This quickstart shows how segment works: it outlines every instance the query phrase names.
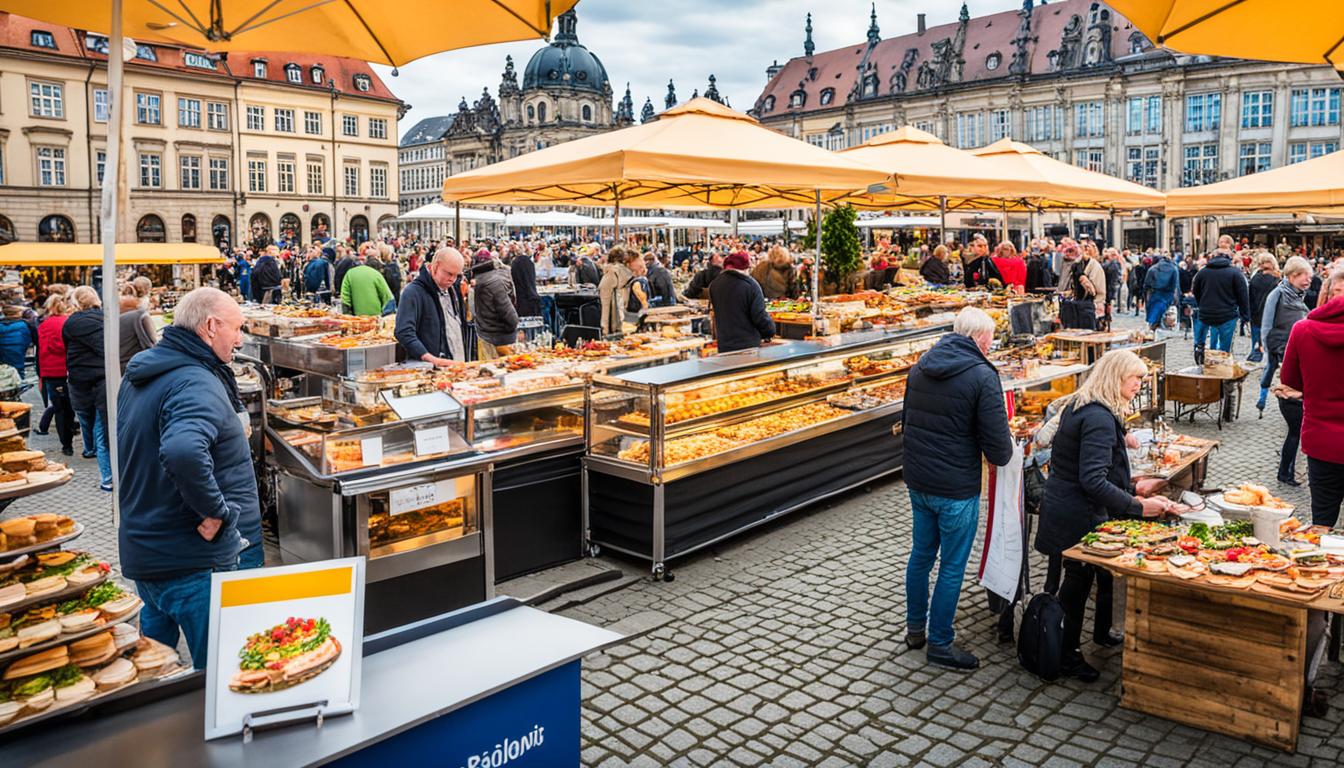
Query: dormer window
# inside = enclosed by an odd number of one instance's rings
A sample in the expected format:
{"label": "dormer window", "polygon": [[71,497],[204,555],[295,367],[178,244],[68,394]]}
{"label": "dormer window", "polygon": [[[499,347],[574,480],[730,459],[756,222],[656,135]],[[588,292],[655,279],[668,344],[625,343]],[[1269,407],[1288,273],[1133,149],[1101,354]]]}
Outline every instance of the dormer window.
{"label": "dormer window", "polygon": [[86,34],[85,43],[86,47],[89,51],[102,54],[107,55],[109,49],[108,39],[105,35]]}
{"label": "dormer window", "polygon": [[1147,50],[1148,46],[1148,41],[1145,35],[1141,32],[1135,31],[1129,38],[1130,45],[1129,50],[1129,54],[1140,54]]}
{"label": "dormer window", "polygon": [[763,101],[761,109],[762,113],[768,113],[774,110],[775,102],[775,98],[772,94]]}
{"label": "dormer window", "polygon": [[184,52],[183,56],[184,66],[211,70],[215,69],[214,60],[208,56],[200,53],[190,52]]}
{"label": "dormer window", "polygon": [[296,64],[291,63],[286,65],[285,70],[286,76],[286,80],[291,83],[297,84],[301,84],[301,68]]}
{"label": "dormer window", "polygon": [[806,92],[799,90],[792,93],[790,97],[790,107],[798,108],[804,106],[806,99]]}
{"label": "dormer window", "polygon": [[253,76],[258,79],[267,79],[267,62],[264,60],[253,60]]}
{"label": "dormer window", "polygon": [[152,47],[147,45],[137,45],[135,58],[146,61],[157,62],[157,57],[156,53]]}
{"label": "dormer window", "polygon": [[1002,61],[1002,57],[999,52],[995,52],[988,55],[985,62],[986,69],[989,71],[993,71],[998,69]]}
{"label": "dormer window", "polygon": [[53,33],[48,31],[36,30],[32,30],[30,37],[30,42],[33,47],[45,48],[49,49],[56,50],[57,48]]}
{"label": "dormer window", "polygon": [[353,79],[356,90],[363,92],[368,92],[371,88],[371,80],[367,75],[361,74],[356,74]]}
{"label": "dormer window", "polygon": [[862,89],[861,93],[863,98],[875,98],[878,94],[878,77],[871,73],[864,76],[862,83]]}
{"label": "dormer window", "polygon": [[821,91],[820,98],[820,105],[825,106],[831,104],[834,98],[835,92],[833,88],[826,88]]}
{"label": "dormer window", "polygon": [[324,68],[320,65],[314,65],[310,71],[311,82],[316,85],[322,85],[324,81]]}

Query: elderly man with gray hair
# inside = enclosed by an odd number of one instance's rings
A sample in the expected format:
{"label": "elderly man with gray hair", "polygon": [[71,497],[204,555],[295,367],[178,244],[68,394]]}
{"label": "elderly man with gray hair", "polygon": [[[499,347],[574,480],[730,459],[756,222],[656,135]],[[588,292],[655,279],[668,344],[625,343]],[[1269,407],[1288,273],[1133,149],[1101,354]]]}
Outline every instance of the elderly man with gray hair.
{"label": "elderly man with gray hair", "polygon": [[[994,465],[1007,465],[1014,449],[1007,421],[1003,389],[996,369],[985,356],[995,334],[995,323],[984,311],[968,306],[957,315],[952,331],[922,355],[908,376],[903,415],[904,475],[913,511],[912,548],[906,571],[907,623],[906,643],[912,650],[928,645],[927,660],[933,664],[963,671],[978,668],[978,658],[954,644],[953,624],[966,565],[978,527],[982,457]],[[940,563],[936,583],[930,600],[929,580],[935,561]]]}
{"label": "elderly man with gray hair", "polygon": [[242,314],[234,299],[215,288],[197,288],[176,305],[173,325],[165,329],[159,344],[132,357],[119,393],[117,439],[120,452],[119,494],[121,517],[119,548],[122,572],[134,581],[145,606],[140,616],[143,634],[174,648],[183,633],[197,670],[206,665],[211,572],[263,565],[259,500],[246,429],[247,419],[229,363],[241,342]]}

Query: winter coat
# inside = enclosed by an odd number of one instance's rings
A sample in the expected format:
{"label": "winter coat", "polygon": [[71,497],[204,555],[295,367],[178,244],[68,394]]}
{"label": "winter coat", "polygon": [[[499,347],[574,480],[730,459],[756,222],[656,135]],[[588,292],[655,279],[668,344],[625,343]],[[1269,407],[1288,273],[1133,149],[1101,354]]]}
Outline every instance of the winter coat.
{"label": "winter coat", "polygon": [[27,349],[34,344],[34,335],[31,327],[28,322],[20,318],[0,320],[0,363],[9,365],[15,368],[20,378],[24,376]]}
{"label": "winter coat", "polygon": [[760,285],[762,292],[766,299],[778,299],[792,296],[796,271],[793,265],[786,265],[782,268],[778,268],[767,258],[757,263],[751,270],[751,276]]}
{"label": "winter coat", "polygon": [[709,286],[709,299],[718,351],[723,353],[759,347],[762,342],[771,340],[776,331],[774,323],[766,309],[764,295],[759,285],[751,276],[736,270],[724,270]]}
{"label": "winter coat", "polygon": [[1258,272],[1249,279],[1248,291],[1251,311],[1250,318],[1255,325],[1261,325],[1265,303],[1268,296],[1279,284],[1281,279],[1269,273]]}
{"label": "winter coat", "polygon": [[[445,329],[445,317],[437,284],[433,280],[426,267],[422,269],[408,285],[402,294],[396,315],[395,335],[410,360],[419,360],[427,353],[435,356],[449,359],[453,358]],[[465,355],[470,360],[471,347],[467,320],[460,289],[461,277],[446,292],[460,323]]]}
{"label": "winter coat", "polygon": [[1053,272],[1045,255],[1035,254],[1028,258],[1026,267],[1025,290],[1029,292],[1040,289],[1053,288],[1056,283],[1057,279]]}
{"label": "winter coat", "polygon": [[1090,403],[1078,408],[1067,406],[1063,412],[1052,445],[1050,474],[1046,482],[1035,546],[1038,551],[1048,555],[1056,555],[1077,544],[1086,533],[1108,519],[1142,516],[1142,506],[1133,494],[1124,428],[1113,412],[1101,403]]}
{"label": "winter coat", "polygon": [[380,316],[383,309],[393,297],[384,277],[379,269],[366,264],[352,268],[345,276],[340,293],[343,310],[351,314],[363,316]]}
{"label": "winter coat", "polygon": [[403,289],[403,278],[399,264],[394,257],[384,264],[381,270],[392,296],[393,303],[398,302]]}
{"label": "winter coat", "polygon": [[1167,258],[1163,257],[1152,264],[1146,271],[1143,285],[1145,294],[1150,298],[1157,297],[1170,297],[1174,303],[1177,299],[1180,288],[1180,282],[1177,267]]}
{"label": "winter coat", "polygon": [[1219,325],[1238,318],[1249,320],[1251,316],[1247,281],[1240,269],[1232,266],[1229,255],[1220,253],[1209,259],[1205,267],[1196,274],[1192,286],[1192,291],[1199,308],[1199,319],[1207,326]]}
{"label": "winter coat", "polygon": [[964,266],[963,273],[964,284],[968,290],[978,287],[988,287],[991,279],[998,280],[1000,284],[1004,286],[1004,280],[991,257],[985,257],[972,259]]}
{"label": "winter coat", "polygon": [[697,272],[693,275],[684,294],[687,298],[698,299],[704,299],[708,297],[708,287],[719,275],[723,269],[722,265],[710,264]]}
{"label": "winter coat", "polygon": [[[121,570],[126,577],[136,580],[162,580],[234,564],[244,546],[261,542],[261,524],[257,485],[247,436],[238,414],[243,410],[231,371],[193,331],[170,326],[157,346],[137,356],[128,367],[120,389],[117,412],[121,475],[117,484],[121,516],[118,534]],[[196,528],[206,517],[219,519],[222,526],[210,542],[202,538]]]}
{"label": "winter coat", "polygon": [[946,262],[940,259],[931,257],[920,266],[919,270],[920,274],[926,282],[932,285],[947,285],[951,283],[951,277]]}
{"label": "winter coat", "polygon": [[1311,311],[1306,318],[1292,327],[1280,370],[1280,382],[1303,393],[1303,420],[1301,430],[1301,448],[1311,458],[1344,465],[1344,376],[1339,375],[1340,361],[1344,359],[1344,296]]}
{"label": "winter coat", "polygon": [[1003,283],[1005,287],[1012,285],[1025,288],[1027,272],[1027,266],[1025,261],[1018,257],[995,257],[991,260],[1003,279]]}
{"label": "winter coat", "polygon": [[104,409],[106,403],[103,338],[103,316],[101,308],[95,307],[76,312],[69,316],[62,329],[62,336],[66,349],[66,363],[71,403],[76,411],[91,408]]}
{"label": "winter coat", "polygon": [[578,258],[573,267],[574,277],[574,281],[576,285],[591,285],[596,286],[600,283],[602,276],[601,271],[593,261],[585,256]]}
{"label": "winter coat", "polygon": [[124,373],[131,358],[140,352],[153,347],[157,340],[153,323],[146,311],[141,308],[122,312],[119,318],[119,350],[120,370]]}
{"label": "winter coat", "polygon": [[46,318],[38,327],[37,348],[37,364],[39,377],[45,378],[62,379],[66,377],[66,350],[62,330],[69,316],[63,315],[53,315]]}
{"label": "winter coat", "polygon": [[598,285],[598,289],[601,308],[601,318],[600,325],[604,334],[613,334],[622,332],[629,291],[628,286],[633,275],[629,268],[622,263],[606,265],[603,275]]}
{"label": "winter coat", "polygon": [[908,376],[903,415],[904,457],[904,480],[909,487],[919,492],[950,499],[967,499],[979,495],[981,476],[981,456],[998,467],[1007,464],[1014,449],[1007,421],[1004,394],[997,371],[971,338],[958,334],[947,334],[922,355]]}
{"label": "winter coat", "polygon": [[334,267],[334,280],[333,289],[335,294],[339,296],[343,288],[343,283],[345,275],[358,264],[353,257],[348,255],[338,260]]}
{"label": "winter coat", "polygon": [[251,295],[254,301],[261,303],[278,303],[281,299],[279,289],[282,279],[279,262],[274,258],[268,255],[264,255],[256,261],[253,267],[250,281]]}
{"label": "winter coat", "polygon": [[516,297],[515,304],[516,314],[521,317],[535,317],[541,315],[541,299],[537,290],[535,266],[531,258],[525,255],[519,255],[514,258],[510,266],[511,277]]}
{"label": "winter coat", "polygon": [[1105,299],[1107,303],[1114,303],[1118,300],[1122,284],[1123,268],[1120,262],[1116,260],[1112,260],[1106,262],[1102,265],[1106,283]]}
{"label": "winter coat", "polygon": [[1308,315],[1309,309],[1305,302],[1305,292],[1295,289],[1284,277],[1265,299],[1259,320],[1261,329],[1262,344],[1267,351],[1278,359],[1282,360],[1292,327]]}
{"label": "winter coat", "polygon": [[496,346],[509,345],[516,342],[519,317],[514,305],[515,287],[500,262],[490,261],[476,266],[473,271],[475,284],[474,315],[477,333],[480,339]]}
{"label": "winter coat", "polygon": [[647,277],[650,288],[650,306],[657,307],[673,306],[677,304],[677,298],[675,286],[670,271],[655,261],[649,268]]}
{"label": "winter coat", "polygon": [[305,291],[312,293],[325,292],[331,293],[331,264],[324,258],[319,257],[309,262],[303,270]]}

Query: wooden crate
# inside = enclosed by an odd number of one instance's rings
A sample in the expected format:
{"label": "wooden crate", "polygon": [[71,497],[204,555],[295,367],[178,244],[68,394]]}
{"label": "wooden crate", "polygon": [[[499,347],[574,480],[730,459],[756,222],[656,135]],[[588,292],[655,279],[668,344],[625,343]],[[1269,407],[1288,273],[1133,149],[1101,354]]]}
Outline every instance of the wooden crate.
{"label": "wooden crate", "polygon": [[1235,594],[1210,591],[1131,575],[1127,580],[1127,628],[1124,651],[1121,706],[1291,752],[1295,749],[1305,683],[1306,609]]}

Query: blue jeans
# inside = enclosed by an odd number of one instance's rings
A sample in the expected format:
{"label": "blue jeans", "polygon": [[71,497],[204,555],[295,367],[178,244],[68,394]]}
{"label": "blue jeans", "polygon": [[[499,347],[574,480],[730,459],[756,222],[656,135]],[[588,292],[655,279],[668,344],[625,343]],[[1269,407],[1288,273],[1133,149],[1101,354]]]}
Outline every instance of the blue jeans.
{"label": "blue jeans", "polygon": [[1261,348],[1261,327],[1257,324],[1251,325],[1251,336],[1252,350],[1247,359],[1252,362],[1257,362],[1263,359],[1263,351]]}
{"label": "blue jeans", "polygon": [[1205,342],[1205,336],[1208,336],[1208,348],[1216,350],[1231,352],[1233,340],[1237,327],[1238,319],[1233,319],[1214,325],[1197,321],[1195,330],[1196,338],[1195,347],[1203,347]]}
{"label": "blue jeans", "polygon": [[179,633],[185,638],[194,668],[200,670],[206,667],[207,660],[210,608],[211,574],[216,571],[221,572],[236,570],[236,566],[196,571],[180,577],[160,580],[140,580],[135,583],[137,592],[144,603],[140,616],[140,627],[143,635],[176,649]]}
{"label": "blue jeans", "polygon": [[[979,496],[957,500],[925,494],[914,490],[909,490],[913,512],[913,542],[906,573],[907,627],[911,629],[927,628],[927,638],[930,645],[945,646],[954,641],[953,623],[966,566],[978,528]],[[940,560],[938,575],[930,603],[929,580],[935,560]]]}
{"label": "blue jeans", "polygon": [[106,415],[104,410],[94,407],[77,410],[84,442],[84,450],[88,452],[92,441],[92,447],[96,454],[100,475],[100,479],[103,484],[110,484],[112,479],[110,451],[106,429]]}
{"label": "blue jeans", "polygon": [[1154,294],[1149,297],[1147,305],[1146,320],[1150,328],[1159,326],[1162,323],[1167,310],[1171,304],[1172,296],[1163,294]]}

